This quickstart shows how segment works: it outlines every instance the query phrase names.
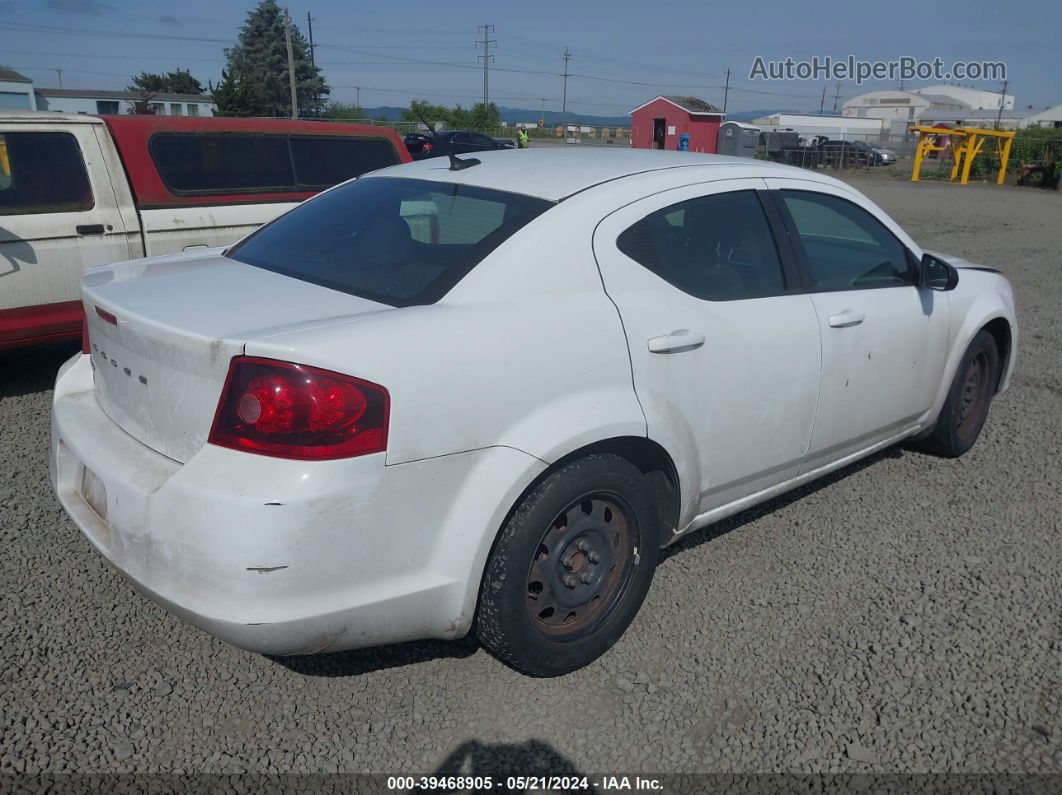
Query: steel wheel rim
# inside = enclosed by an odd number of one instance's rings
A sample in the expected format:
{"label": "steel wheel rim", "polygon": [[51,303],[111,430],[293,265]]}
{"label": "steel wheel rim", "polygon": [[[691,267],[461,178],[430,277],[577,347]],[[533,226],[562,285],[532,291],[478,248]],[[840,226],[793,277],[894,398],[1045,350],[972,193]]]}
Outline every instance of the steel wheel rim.
{"label": "steel wheel rim", "polygon": [[989,375],[990,365],[987,353],[982,351],[976,355],[968,368],[960,391],[956,425],[957,431],[962,438],[967,439],[976,431],[984,412],[984,408],[988,398],[990,383]]}
{"label": "steel wheel rim", "polygon": [[540,634],[554,641],[571,642],[588,636],[607,619],[628,589],[633,576],[638,556],[638,532],[633,513],[625,500],[614,494],[588,493],[573,501],[550,522],[539,542],[528,570],[526,594],[531,623]]}

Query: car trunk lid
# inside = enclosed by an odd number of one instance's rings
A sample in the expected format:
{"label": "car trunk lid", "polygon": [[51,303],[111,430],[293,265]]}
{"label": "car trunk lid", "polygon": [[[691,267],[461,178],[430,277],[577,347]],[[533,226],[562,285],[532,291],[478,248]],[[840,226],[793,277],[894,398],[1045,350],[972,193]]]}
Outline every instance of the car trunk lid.
{"label": "car trunk lid", "polygon": [[232,357],[242,354],[248,341],[293,329],[325,324],[362,315],[390,311],[391,307],[241,263],[223,256],[219,249],[125,263],[89,271],[83,281],[83,297],[95,376],[96,398],[104,412],[127,433],[156,451],[183,464],[205,444]]}

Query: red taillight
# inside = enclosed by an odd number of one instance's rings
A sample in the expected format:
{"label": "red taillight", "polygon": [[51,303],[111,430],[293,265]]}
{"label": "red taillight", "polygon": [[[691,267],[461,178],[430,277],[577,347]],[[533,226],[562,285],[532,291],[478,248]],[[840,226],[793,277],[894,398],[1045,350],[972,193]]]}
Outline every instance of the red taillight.
{"label": "red taillight", "polygon": [[339,459],[380,452],[386,449],[389,414],[389,394],[381,386],[342,374],[283,361],[243,356],[232,359],[208,441],[219,446],[279,457],[309,460]]}
{"label": "red taillight", "polygon": [[433,146],[431,142],[424,142],[422,146],[422,151],[425,155],[431,153]]}

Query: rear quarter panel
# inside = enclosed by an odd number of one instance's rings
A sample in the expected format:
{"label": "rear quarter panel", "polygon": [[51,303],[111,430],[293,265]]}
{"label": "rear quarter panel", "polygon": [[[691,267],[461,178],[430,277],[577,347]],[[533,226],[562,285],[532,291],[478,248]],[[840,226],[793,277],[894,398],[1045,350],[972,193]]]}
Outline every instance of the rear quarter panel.
{"label": "rear quarter panel", "polygon": [[550,210],[500,246],[436,305],[397,309],[366,318],[250,341],[246,353],[295,360],[361,377],[387,387],[392,397],[387,465],[493,446],[510,446],[549,463],[582,446],[613,436],[646,435],[644,418],[633,391],[629,357],[618,313],[603,291],[591,248],[592,229],[601,213],[585,207],[572,213],[563,204]]}

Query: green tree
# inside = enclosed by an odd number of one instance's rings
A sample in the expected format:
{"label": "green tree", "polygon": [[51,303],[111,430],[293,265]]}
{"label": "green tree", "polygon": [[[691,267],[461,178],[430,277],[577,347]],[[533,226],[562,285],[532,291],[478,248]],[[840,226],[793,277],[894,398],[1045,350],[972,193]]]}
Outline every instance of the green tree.
{"label": "green tree", "polygon": [[200,81],[193,76],[189,70],[176,69],[164,74],[142,72],[132,78],[132,81],[127,90],[148,93],[203,94],[204,89]]}
{"label": "green tree", "polygon": [[[227,71],[223,69],[220,82],[216,85],[210,83],[210,91],[219,115],[245,117],[255,115],[257,104],[256,100],[249,85],[241,81]],[[222,107],[225,112],[221,112]]]}
{"label": "green tree", "polygon": [[402,112],[402,120],[420,122],[424,119],[430,122],[444,122],[449,129],[462,129],[493,130],[500,126],[500,113],[495,103],[477,103],[470,108],[465,108],[458,104],[451,109],[441,105],[434,105],[422,100],[413,100],[408,108]]}
{"label": "green tree", "polygon": [[493,103],[485,104],[481,102],[476,104],[469,110],[470,122],[469,126],[475,129],[488,131],[492,131],[499,127],[501,121],[499,108]]}
{"label": "green tree", "polygon": [[433,105],[423,100],[412,100],[409,108],[402,111],[402,120],[409,122],[421,122],[426,121],[430,123],[440,122],[448,126],[453,126],[453,119],[452,112],[443,105]]}
{"label": "green tree", "polygon": [[[291,115],[290,89],[285,38],[285,18],[275,0],[262,0],[248,15],[235,45],[226,50],[227,66],[214,97],[218,116],[244,115],[282,117]],[[291,36],[297,98],[300,116],[322,116],[330,90],[319,69],[310,62],[308,43],[299,29],[292,23]]]}

